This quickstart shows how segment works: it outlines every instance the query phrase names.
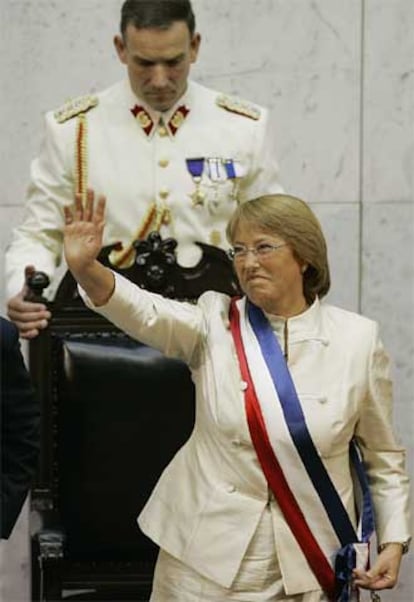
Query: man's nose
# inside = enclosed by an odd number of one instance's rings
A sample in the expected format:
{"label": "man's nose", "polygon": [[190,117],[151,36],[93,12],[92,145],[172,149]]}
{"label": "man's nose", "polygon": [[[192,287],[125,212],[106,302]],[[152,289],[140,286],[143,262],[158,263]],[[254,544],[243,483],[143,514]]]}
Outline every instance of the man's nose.
{"label": "man's nose", "polygon": [[152,85],[156,88],[162,89],[167,85],[168,81],[167,67],[162,64],[157,64],[153,66],[152,79]]}

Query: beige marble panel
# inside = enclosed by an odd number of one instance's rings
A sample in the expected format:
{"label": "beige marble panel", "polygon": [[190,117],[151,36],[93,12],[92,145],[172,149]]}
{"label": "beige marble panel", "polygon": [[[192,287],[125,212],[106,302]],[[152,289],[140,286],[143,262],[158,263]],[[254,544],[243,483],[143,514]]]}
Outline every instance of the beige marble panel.
{"label": "beige marble panel", "polygon": [[365,0],[364,75],[363,103],[364,107],[364,151],[363,155],[364,177],[363,197],[365,202],[377,202],[393,200],[414,202],[414,9],[414,2],[405,0]]}
{"label": "beige marble panel", "polygon": [[[394,380],[395,402],[394,417],[397,433],[402,443],[407,449],[407,463],[411,481],[414,482],[414,204],[392,201],[388,203],[365,204],[363,214],[362,279],[362,311],[367,315],[379,321],[384,342],[392,358]],[[410,557],[404,558],[399,584],[396,590],[391,593],[388,599],[398,602],[408,602],[414,599],[414,578],[411,553]],[[414,518],[412,532],[414,531]]]}
{"label": "beige marble panel", "polygon": [[311,205],[320,222],[328,245],[328,257],[331,275],[331,289],[326,298],[327,302],[340,306],[352,311],[358,311],[359,305],[359,255],[360,251],[359,230],[359,208],[358,204],[342,203],[320,203]]}
{"label": "beige marble panel", "polygon": [[0,155],[7,180],[0,196],[0,204],[22,204],[28,180],[30,160],[37,154],[42,135],[43,115],[46,111],[59,106],[68,98],[98,90],[107,86],[124,76],[125,71],[118,61],[113,46],[112,39],[118,28],[120,0],[76,0],[66,1],[39,0],[15,0],[0,3],[1,22],[9,25],[3,29],[0,41],[0,71],[6,93],[0,95],[0,122],[2,134],[0,141]]}
{"label": "beige marble panel", "polygon": [[391,202],[388,203],[365,204],[363,213],[362,280],[362,311],[367,315],[379,321],[382,329],[384,341],[394,360],[395,367],[396,409],[398,423],[404,443],[413,445],[414,439],[414,254],[414,204]]}
{"label": "beige marble panel", "polygon": [[[282,179],[287,190],[316,202],[356,202],[359,198],[359,165],[361,45],[361,0],[317,0],[310,2],[299,0],[243,0],[243,10],[237,11],[229,9],[229,3],[213,0],[206,4],[202,2],[200,25],[206,25],[205,46],[197,72],[203,81],[213,86],[265,104],[273,109],[277,136]],[[214,17],[214,27],[210,27]]]}

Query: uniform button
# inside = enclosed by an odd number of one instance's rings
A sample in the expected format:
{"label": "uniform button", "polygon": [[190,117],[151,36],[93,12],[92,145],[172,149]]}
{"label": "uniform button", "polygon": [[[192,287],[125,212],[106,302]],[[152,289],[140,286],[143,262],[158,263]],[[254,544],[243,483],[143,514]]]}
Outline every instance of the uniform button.
{"label": "uniform button", "polygon": [[166,127],[162,125],[161,124],[158,128],[158,133],[160,137],[164,137],[167,136],[168,133]]}
{"label": "uniform button", "polygon": [[160,198],[164,199],[167,198],[170,192],[168,188],[164,187],[159,190],[159,194]]}
{"label": "uniform button", "polygon": [[232,446],[237,448],[240,447],[241,443],[240,440],[236,439],[234,441],[233,439],[231,443],[232,445]]}
{"label": "uniform button", "polygon": [[319,398],[319,402],[322,404],[325,404],[328,400],[326,399],[328,398],[324,396]]}
{"label": "uniform button", "polygon": [[169,160],[165,158],[158,160],[158,165],[163,168],[167,167],[169,164]]}
{"label": "uniform button", "polygon": [[240,387],[242,391],[243,391],[247,390],[248,386],[248,383],[245,381],[241,381],[240,383]]}
{"label": "uniform button", "polygon": [[234,493],[236,491],[236,487],[233,485],[228,485],[227,488],[227,492],[230,493]]}

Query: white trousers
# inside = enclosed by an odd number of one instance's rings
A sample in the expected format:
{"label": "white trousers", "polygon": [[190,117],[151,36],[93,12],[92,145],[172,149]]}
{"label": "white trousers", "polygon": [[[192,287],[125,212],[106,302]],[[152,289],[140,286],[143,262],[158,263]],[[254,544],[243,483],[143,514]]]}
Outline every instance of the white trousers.
{"label": "white trousers", "polygon": [[278,601],[293,602],[327,602],[327,598],[321,590],[314,591],[292,596],[287,596],[284,591],[281,574],[275,548],[271,512],[267,506],[257,530],[249,545],[237,575],[230,589],[225,588],[201,575],[164,551],[160,550],[154,574],[153,589],[150,602],[274,602]]}

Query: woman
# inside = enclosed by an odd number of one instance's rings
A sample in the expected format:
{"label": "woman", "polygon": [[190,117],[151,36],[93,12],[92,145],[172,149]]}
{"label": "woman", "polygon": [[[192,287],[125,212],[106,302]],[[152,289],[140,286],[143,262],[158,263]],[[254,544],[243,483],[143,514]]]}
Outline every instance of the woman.
{"label": "woman", "polygon": [[[193,433],[163,473],[138,520],[141,529],[160,546],[151,602],[241,601],[245,602],[351,600],[359,586],[374,591],[395,586],[402,555],[408,543],[408,480],[404,470],[404,451],[395,441],[391,426],[391,396],[387,356],[378,337],[378,326],[369,319],[320,302],[330,285],[325,239],[316,218],[304,201],[285,195],[266,196],[239,206],[227,228],[235,270],[245,296],[237,301],[215,292],[204,293],[196,305],[172,301],[140,289],[95,261],[103,238],[105,198],[101,197],[94,208],[94,194],[90,191],[84,208],[77,197],[74,211],[66,210],[65,251],[68,266],[84,291],[87,303],[132,336],[188,363],[196,389],[196,421]],[[380,552],[371,569],[367,570],[367,543],[371,534],[369,492],[373,499]],[[361,452],[368,469],[369,491],[358,459]],[[361,500],[362,516],[358,524],[355,507]]]}

